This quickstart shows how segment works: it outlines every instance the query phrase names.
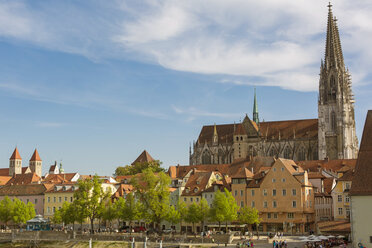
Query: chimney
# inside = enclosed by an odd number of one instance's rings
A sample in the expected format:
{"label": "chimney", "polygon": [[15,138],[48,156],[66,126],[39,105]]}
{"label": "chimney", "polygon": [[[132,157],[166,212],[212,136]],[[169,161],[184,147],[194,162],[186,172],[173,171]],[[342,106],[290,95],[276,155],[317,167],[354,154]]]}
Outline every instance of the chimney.
{"label": "chimney", "polygon": [[328,156],[327,158],[326,156],[324,159],[325,162],[328,162],[329,160]]}
{"label": "chimney", "polygon": [[251,171],[253,175],[254,173],[254,168],[252,166]]}

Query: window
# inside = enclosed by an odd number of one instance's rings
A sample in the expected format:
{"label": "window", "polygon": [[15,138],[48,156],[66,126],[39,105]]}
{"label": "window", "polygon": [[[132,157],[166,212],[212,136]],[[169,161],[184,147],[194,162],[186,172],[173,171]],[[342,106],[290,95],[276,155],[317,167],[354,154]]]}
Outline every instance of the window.
{"label": "window", "polygon": [[240,203],[241,208],[242,207],[244,207],[244,202],[242,200]]}
{"label": "window", "polygon": [[336,117],[335,112],[332,112],[331,115],[331,131],[335,131],[336,129]]}
{"label": "window", "polygon": [[70,202],[73,202],[73,197],[70,197]]}
{"label": "window", "polygon": [[273,189],[272,191],[272,195],[275,196],[276,196],[276,189]]}
{"label": "window", "polygon": [[283,172],[284,171],[284,167],[281,167],[281,171]]}
{"label": "window", "polygon": [[342,202],[342,195],[338,195],[338,202]]}
{"label": "window", "polygon": [[65,196],[64,201],[67,201],[67,197],[66,198]]}
{"label": "window", "polygon": [[268,204],[266,200],[263,204],[264,208],[267,208],[268,206]]}
{"label": "window", "polygon": [[47,207],[47,212],[50,213],[50,207]]}
{"label": "window", "polygon": [[270,150],[269,155],[270,156],[275,156],[276,153],[274,148],[273,146]]}
{"label": "window", "polygon": [[274,166],[273,171],[276,172],[276,168]]}
{"label": "window", "polygon": [[263,189],[263,195],[266,196],[267,196],[267,190],[265,189]]}
{"label": "window", "polygon": [[252,208],[255,207],[255,202],[253,200],[251,204]]}
{"label": "window", "polygon": [[289,147],[290,146],[285,146],[287,147],[284,149],[284,155],[283,153],[284,157],[284,158],[289,159],[290,159],[291,155],[290,157],[291,151]]}
{"label": "window", "polygon": [[193,198],[191,196],[190,201],[193,202]]}
{"label": "window", "polygon": [[277,202],[275,201],[273,201],[273,208],[276,208],[277,206]]}
{"label": "window", "polygon": [[277,219],[278,217],[277,213],[274,213],[273,216],[274,219]]}
{"label": "window", "polygon": [[196,198],[196,202],[199,202],[199,198]]}
{"label": "window", "polygon": [[288,213],[287,216],[288,219],[293,219],[294,217],[294,213]]}
{"label": "window", "polygon": [[276,181],[275,177],[274,179],[273,177],[272,182],[275,183]]}
{"label": "window", "polygon": [[350,198],[347,194],[345,197],[345,202],[349,203],[350,202]]}
{"label": "window", "polygon": [[48,197],[48,202],[50,202],[50,197]]}
{"label": "window", "polygon": [[237,196],[237,190],[234,191],[235,196]]}
{"label": "window", "polygon": [[271,217],[271,213],[267,213],[267,218],[270,219]]}
{"label": "window", "polygon": [[34,201],[34,202],[36,205],[38,201],[37,200],[36,198]]}
{"label": "window", "polygon": [[53,209],[53,213],[55,213],[56,208],[54,206]]}
{"label": "window", "polygon": [[184,196],[184,202],[188,201],[187,200],[186,196],[185,198]]}
{"label": "window", "polygon": [[292,201],[292,207],[295,208],[297,207],[297,202],[296,201]]}
{"label": "window", "polygon": [[305,160],[306,152],[305,153],[305,148],[303,147],[301,147],[298,152],[298,160],[301,161]]}
{"label": "window", "polygon": [[282,181],[283,183],[287,181],[286,180],[285,178],[282,178]]}
{"label": "window", "polygon": [[56,202],[56,197],[53,198],[54,202]]}
{"label": "window", "polygon": [[243,196],[244,193],[242,189],[240,192],[240,196]]}
{"label": "window", "polygon": [[338,213],[339,215],[343,215],[343,208],[338,208]]}
{"label": "window", "polygon": [[251,190],[251,195],[254,196],[255,195],[255,191],[253,190]]}
{"label": "window", "polygon": [[62,202],[62,197],[59,197],[59,202]]}
{"label": "window", "polygon": [[282,195],[285,196],[286,196],[286,189],[283,189],[282,191]]}
{"label": "window", "polygon": [[311,195],[311,189],[309,189],[309,195]]}
{"label": "window", "polygon": [[296,189],[292,189],[292,195],[295,196],[296,196]]}
{"label": "window", "polygon": [[346,189],[350,189],[350,183],[345,183],[345,187]]}

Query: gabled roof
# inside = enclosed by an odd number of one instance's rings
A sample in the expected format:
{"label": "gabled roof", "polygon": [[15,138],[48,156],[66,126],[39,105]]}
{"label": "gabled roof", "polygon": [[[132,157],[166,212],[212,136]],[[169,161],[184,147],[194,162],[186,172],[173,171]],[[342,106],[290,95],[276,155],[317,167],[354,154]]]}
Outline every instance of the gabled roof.
{"label": "gabled roof", "polygon": [[71,180],[79,173],[66,173],[62,174],[51,174],[47,175],[45,179],[44,178],[44,182],[54,183],[71,182]]}
{"label": "gabled roof", "polygon": [[30,184],[28,185],[7,185],[3,187],[0,188],[0,195],[3,196],[7,195],[8,196],[18,196],[37,195],[41,195],[45,193],[48,188],[48,185],[40,184]]}
{"label": "gabled roof", "polygon": [[150,162],[154,161],[154,160],[149,153],[145,150],[137,157],[137,158],[132,164],[132,165],[137,163]]}
{"label": "gabled roof", "polygon": [[37,150],[36,148],[30,160],[31,161],[42,161]]}
{"label": "gabled roof", "polygon": [[185,186],[185,190],[183,190],[182,195],[183,196],[194,196],[199,195],[205,190],[210,178],[211,178],[213,172],[200,171],[194,170],[192,174],[188,180]]}
{"label": "gabled roof", "polygon": [[340,172],[347,168],[354,169],[356,164],[357,159],[336,159],[334,160],[313,160],[301,161],[297,161],[298,166],[299,165],[305,170],[313,171],[314,172],[319,171],[320,167],[322,169],[329,170],[335,172]]}
{"label": "gabled roof", "polygon": [[324,192],[325,192],[329,194],[331,193],[333,188],[333,184],[335,180],[334,178],[326,178],[323,180]]}
{"label": "gabled roof", "polygon": [[359,152],[355,172],[350,191],[350,195],[372,195],[372,179],[371,181],[372,175],[372,110],[369,110],[366,119],[365,123]]}
{"label": "gabled roof", "polygon": [[13,177],[8,176],[0,176],[0,185],[4,185]]}
{"label": "gabled roof", "polygon": [[112,195],[112,198],[116,198],[123,197],[132,192],[133,190],[133,186],[129,184],[125,184],[121,183],[116,192]]}
{"label": "gabled roof", "polygon": [[24,185],[34,183],[40,181],[41,178],[35,173],[28,173],[26,174],[17,174],[13,175],[13,177],[5,184],[8,185]]}
{"label": "gabled roof", "polygon": [[338,181],[352,181],[354,173],[354,170],[348,170],[347,172],[343,174],[341,178],[338,179]]}
{"label": "gabled roof", "polygon": [[18,159],[22,159],[20,155],[17,147],[16,147],[13,153],[10,158],[11,160]]}

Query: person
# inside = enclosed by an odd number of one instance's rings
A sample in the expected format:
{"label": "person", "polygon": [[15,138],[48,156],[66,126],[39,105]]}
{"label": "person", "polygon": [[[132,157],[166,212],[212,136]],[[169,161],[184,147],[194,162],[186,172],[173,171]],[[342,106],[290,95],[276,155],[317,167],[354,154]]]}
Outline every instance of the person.
{"label": "person", "polygon": [[276,248],[276,242],[277,241],[273,240],[273,248]]}

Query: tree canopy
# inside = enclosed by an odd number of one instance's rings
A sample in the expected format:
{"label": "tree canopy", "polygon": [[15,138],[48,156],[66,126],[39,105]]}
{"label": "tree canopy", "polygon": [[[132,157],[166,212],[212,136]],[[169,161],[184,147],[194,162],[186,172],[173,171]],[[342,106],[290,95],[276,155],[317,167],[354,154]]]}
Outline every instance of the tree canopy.
{"label": "tree canopy", "polygon": [[149,168],[151,168],[153,172],[165,172],[165,169],[161,167],[160,167],[162,163],[158,160],[153,160],[155,161],[137,163],[130,165],[120,166],[116,168],[114,175],[115,176],[135,175],[136,174],[141,173],[145,170]]}

